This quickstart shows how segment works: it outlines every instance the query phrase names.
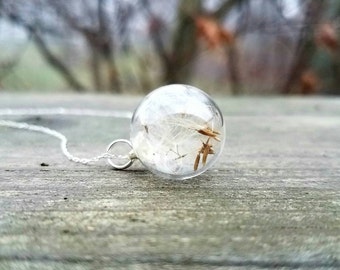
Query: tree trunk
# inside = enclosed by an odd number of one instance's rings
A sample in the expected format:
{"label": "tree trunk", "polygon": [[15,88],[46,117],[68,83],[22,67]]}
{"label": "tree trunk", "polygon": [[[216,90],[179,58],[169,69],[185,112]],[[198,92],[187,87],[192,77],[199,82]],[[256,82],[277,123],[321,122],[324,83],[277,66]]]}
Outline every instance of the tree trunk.
{"label": "tree trunk", "polygon": [[331,64],[332,78],[329,88],[325,90],[326,94],[336,95],[339,95],[340,93],[340,51],[338,51],[332,60]]}
{"label": "tree trunk", "polygon": [[98,0],[97,6],[99,27],[94,40],[97,43],[95,44],[101,55],[103,66],[105,67],[106,77],[105,75],[107,89],[111,92],[117,93],[121,91],[120,84],[118,76],[118,71],[115,64],[115,58],[114,53],[115,45],[113,37],[110,33],[110,21],[107,12],[106,8],[105,8],[107,0]]}
{"label": "tree trunk", "polygon": [[120,93],[121,91],[121,87],[120,82],[118,78],[118,71],[116,66],[115,65],[114,57],[112,55],[111,57],[105,58],[104,61],[106,68],[107,76],[108,90],[111,92],[116,93]]}
{"label": "tree trunk", "polygon": [[294,93],[294,89],[296,85],[297,85],[302,74],[308,67],[310,61],[316,50],[316,46],[314,41],[314,37],[313,35],[315,26],[319,21],[321,17],[323,10],[324,4],[324,0],[316,1],[310,0],[306,8],[304,21],[303,26],[305,26],[301,29],[298,42],[296,49],[295,56],[286,80],[283,85],[281,92],[283,94],[287,94]]}
{"label": "tree trunk", "polygon": [[201,0],[193,0],[189,1],[181,1],[179,6],[178,15],[178,23],[173,40],[172,49],[169,60],[166,64],[165,69],[165,74],[164,81],[167,83],[182,83],[187,81],[191,74],[190,73],[192,69],[192,60],[197,51],[196,32],[196,28],[194,18],[193,17],[201,12]]}
{"label": "tree trunk", "polygon": [[231,44],[229,48],[227,48],[228,62],[229,73],[230,79],[231,91],[233,95],[237,95],[241,94],[242,91],[241,86],[241,79],[239,65],[239,54],[237,48],[235,44]]}
{"label": "tree trunk", "polygon": [[91,58],[90,61],[90,67],[92,78],[92,83],[94,90],[99,91],[103,91],[104,88],[102,82],[103,81],[102,78],[100,61],[100,57],[98,54],[97,50],[93,49],[95,48],[90,47]]}
{"label": "tree trunk", "polygon": [[[228,60],[227,64],[227,68],[229,72],[230,84],[231,93],[234,95],[238,95],[242,93],[242,89],[241,74],[239,66],[239,57],[240,57],[237,46],[234,42],[227,45],[225,52]],[[218,9],[214,12],[213,16],[221,22],[233,8],[237,7],[241,8],[245,0],[229,0],[221,4]],[[242,24],[241,20],[244,20],[243,16],[239,16],[237,23],[237,27],[235,33],[234,31],[234,35],[235,41],[240,29]],[[238,11],[241,13],[241,10]],[[220,23],[223,24],[223,22]]]}

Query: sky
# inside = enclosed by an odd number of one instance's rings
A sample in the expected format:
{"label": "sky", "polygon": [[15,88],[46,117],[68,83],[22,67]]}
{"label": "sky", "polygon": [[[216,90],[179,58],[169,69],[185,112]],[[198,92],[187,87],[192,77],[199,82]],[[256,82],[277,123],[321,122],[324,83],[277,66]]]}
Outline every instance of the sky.
{"label": "sky", "polygon": [[[0,19],[0,45],[5,46],[7,41],[11,41],[11,43],[20,43],[25,41],[27,37],[26,33],[21,29],[6,22]],[[284,13],[287,18],[293,18],[299,14],[299,0],[281,0],[284,8]],[[208,10],[213,10],[223,1],[219,0],[206,0],[205,5]],[[252,3],[259,2],[259,6],[261,1],[272,1],[270,0],[253,0]],[[135,3],[138,1],[136,0],[122,0],[128,2]],[[162,10],[160,7],[155,6],[155,10]],[[142,26],[137,19],[136,24]],[[169,16],[164,16],[167,17]]]}

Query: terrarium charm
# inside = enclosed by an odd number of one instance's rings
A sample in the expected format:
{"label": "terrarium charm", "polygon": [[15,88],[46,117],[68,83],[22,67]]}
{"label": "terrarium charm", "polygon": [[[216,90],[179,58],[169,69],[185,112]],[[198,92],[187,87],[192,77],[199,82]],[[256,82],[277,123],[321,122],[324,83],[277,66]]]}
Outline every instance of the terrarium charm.
{"label": "terrarium charm", "polygon": [[133,114],[131,122],[131,129],[130,136],[132,152],[130,157],[139,159],[144,166],[154,173],[166,178],[179,179],[187,179],[198,175],[204,172],[214,164],[223,149],[225,138],[225,130],[223,117],[221,112],[213,100],[204,92],[194,87],[187,85],[176,84],[161,87],[155,90],[145,97]]}

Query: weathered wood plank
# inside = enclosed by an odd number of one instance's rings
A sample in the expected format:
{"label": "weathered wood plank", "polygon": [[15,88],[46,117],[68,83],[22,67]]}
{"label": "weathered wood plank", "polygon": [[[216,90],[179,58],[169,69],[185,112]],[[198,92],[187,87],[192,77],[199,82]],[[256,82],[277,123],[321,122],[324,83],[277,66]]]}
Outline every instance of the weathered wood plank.
{"label": "weathered wood plank", "polygon": [[[304,99],[296,98],[283,99],[279,98],[224,98],[217,100],[226,116],[228,131],[228,139],[222,159],[212,170],[190,181],[164,181],[137,166],[128,171],[113,171],[104,162],[96,165],[85,166],[69,162],[61,154],[56,140],[36,133],[0,128],[0,269],[127,269],[203,269],[207,267],[248,268],[284,267],[291,268],[340,268],[340,100],[321,98]],[[57,129],[69,136],[71,152],[87,157],[99,154],[110,141],[118,137],[128,137],[128,123],[126,119],[106,119],[91,117],[44,116],[39,118],[33,117],[9,117]],[[79,96],[17,96],[0,94],[0,109],[6,107],[78,107],[100,109],[131,109],[138,103],[139,98]],[[43,162],[50,166],[45,167],[39,166]]]}

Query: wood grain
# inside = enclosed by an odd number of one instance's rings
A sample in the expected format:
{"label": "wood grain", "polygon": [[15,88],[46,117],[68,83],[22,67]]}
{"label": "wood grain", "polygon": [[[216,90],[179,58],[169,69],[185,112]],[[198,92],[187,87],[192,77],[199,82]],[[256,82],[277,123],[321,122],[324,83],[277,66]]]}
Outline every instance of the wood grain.
{"label": "wood grain", "polygon": [[[334,98],[215,98],[225,116],[228,132],[227,141],[221,161],[208,172],[192,180],[182,181],[169,181],[160,179],[146,171],[138,164],[128,171],[113,171],[105,162],[88,166],[71,163],[62,156],[57,140],[41,134],[0,127],[0,269],[195,269],[272,268],[276,267],[336,269],[340,267],[340,99]],[[18,116],[5,118],[42,125],[57,129],[69,137],[71,152],[82,157],[90,157],[101,153],[114,138],[128,137],[129,121],[124,119],[64,116],[44,116],[36,117]],[[0,108],[55,107],[132,110],[139,101],[139,97],[94,96],[90,95],[61,95],[57,96],[0,94]]]}

